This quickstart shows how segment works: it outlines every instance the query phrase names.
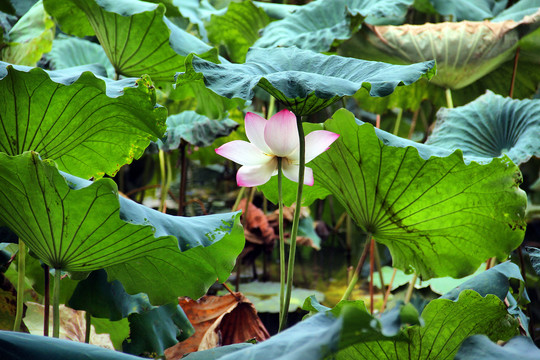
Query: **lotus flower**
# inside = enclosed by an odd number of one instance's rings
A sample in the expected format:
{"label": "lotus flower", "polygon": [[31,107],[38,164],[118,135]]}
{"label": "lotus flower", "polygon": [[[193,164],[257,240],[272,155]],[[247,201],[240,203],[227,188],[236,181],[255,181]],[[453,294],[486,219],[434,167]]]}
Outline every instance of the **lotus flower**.
{"label": "lotus flower", "polygon": [[[299,168],[299,137],[295,115],[286,109],[277,113],[267,120],[253,113],[247,112],[245,119],[245,131],[250,142],[239,140],[229,142],[216,149],[216,153],[241,165],[237,173],[237,184],[241,186],[250,187],[262,185],[268,181],[272,176],[277,174],[278,158],[282,158],[282,166],[283,174],[292,181],[298,182]],[[330,146],[340,135],[324,130],[310,132],[305,138],[305,162],[307,163],[323,152],[329,149]],[[312,186],[314,182],[313,172],[311,168],[305,167],[304,184]]]}

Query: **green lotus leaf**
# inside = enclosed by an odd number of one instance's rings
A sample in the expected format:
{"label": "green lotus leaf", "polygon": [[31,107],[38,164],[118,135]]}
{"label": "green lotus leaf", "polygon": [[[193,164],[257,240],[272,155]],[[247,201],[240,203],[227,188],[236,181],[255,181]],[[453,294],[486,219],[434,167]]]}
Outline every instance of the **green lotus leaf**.
{"label": "green lotus leaf", "polygon": [[140,157],[151,140],[155,140],[165,132],[166,109],[162,107],[155,107],[155,89],[147,77],[139,79],[125,79],[118,81],[97,77],[87,70],[97,71],[95,67],[73,68],[48,72],[38,68],[15,66],[0,62],[0,97],[4,100],[0,109],[0,151],[12,155],[20,154],[26,151],[37,151],[42,157],[56,161],[60,169],[85,178],[100,177],[105,174],[114,175],[122,165]]}
{"label": "green lotus leaf", "polygon": [[393,266],[408,271],[411,265],[422,279],[445,276],[462,277],[475,271],[483,261],[494,256],[502,260],[522,242],[525,226],[524,211],[526,204],[525,193],[518,188],[522,178],[518,168],[507,157],[497,158],[484,165],[474,162],[466,163],[460,151],[452,153],[445,149],[419,144],[393,136],[380,130],[376,131],[370,124],[357,125],[351,112],[340,110],[324,123],[324,128],[341,135],[329,150],[320,155],[307,165],[313,169],[315,181],[313,188],[306,187],[306,196],[311,191],[319,191],[321,187],[334,195],[363,230],[372,234],[377,241],[389,247],[393,260]]}
{"label": "green lotus leaf", "polygon": [[106,318],[112,320],[119,320],[129,316],[130,337],[124,344],[123,351],[138,355],[144,352],[162,354],[165,349],[188,337],[194,333],[194,329],[181,308],[176,303],[155,307],[150,303],[147,295],[142,293],[131,295],[127,294],[119,281],[107,282],[107,274],[105,270],[98,270],[92,272],[87,278],[79,282],[68,304],[72,309],[88,311],[93,317]]}
{"label": "green lotus leaf", "polygon": [[185,57],[188,53],[193,52],[213,61],[218,61],[217,50],[176,26],[163,16],[165,11],[165,6],[139,1],[129,1],[101,0],[97,2],[93,0],[69,0],[60,2],[55,0],[44,0],[46,11],[51,14],[59,24],[63,32],[81,37],[95,34],[118,75],[129,77],[138,77],[147,73],[154,81],[172,83],[176,71],[183,68]]}
{"label": "green lotus leaf", "polygon": [[464,21],[457,23],[448,22],[433,24],[389,26],[367,26],[354,37],[355,45],[346,47],[341,54],[364,59],[383,61],[400,64],[408,64],[435,59],[437,63],[437,75],[433,77],[432,82],[440,86],[454,90],[463,88],[488,74],[513,57],[519,39],[540,26],[540,10],[538,12],[519,21],[508,20],[496,22],[476,22]]}
{"label": "green lotus leaf", "polygon": [[527,252],[529,255],[530,260],[534,270],[537,274],[540,274],[540,249],[532,247],[526,247]]}
{"label": "green lotus leaf", "polygon": [[140,357],[134,356],[88,344],[73,341],[9,331],[0,331],[0,357],[7,359],[44,359],[51,358],[51,354],[54,354],[54,360],[71,360],[80,358],[83,353],[86,360],[140,360]]}
{"label": "green lotus leaf", "polygon": [[464,106],[451,109],[439,109],[436,125],[426,144],[434,145],[452,150],[458,149],[462,150],[465,156],[492,157],[497,157],[505,154],[515,163],[519,165],[529,160],[531,156],[540,156],[540,104],[540,100],[514,100],[510,98],[505,98],[489,91],[484,95]]}
{"label": "green lotus leaf", "polygon": [[105,270],[102,269],[94,271],[85,279],[78,282],[67,304],[71,308],[77,310],[83,310],[89,312],[93,317],[104,318],[114,321],[125,318],[134,313],[142,313],[153,308],[146,294],[141,293],[133,295],[126,293],[122,285],[119,281],[107,282],[107,274]]}
{"label": "green lotus leaf", "polygon": [[233,130],[237,128],[239,124],[228,118],[220,120],[212,120],[193,111],[185,111],[179,114],[172,115],[167,118],[167,137],[158,141],[159,147],[166,151],[173,150],[179,147],[182,140],[190,144],[201,147],[210,146],[216,138],[229,135]]}
{"label": "green lotus leaf", "polygon": [[226,14],[220,16],[216,15],[212,15],[210,21],[206,27],[210,41],[216,44],[224,45],[231,60],[238,63],[243,63],[248,50],[255,42],[259,37],[259,29],[264,28],[270,21],[270,19],[263,10],[259,8],[250,1],[245,1],[241,3],[230,3],[228,8]]}
{"label": "green lotus leaf", "polygon": [[23,15],[11,29],[8,34],[9,41],[6,47],[2,49],[0,57],[3,61],[22,65],[35,66],[41,58],[43,54],[50,51],[55,33],[55,28],[54,23],[49,15],[44,10],[42,2],[38,1],[30,10]]}
{"label": "green lotus leaf", "polygon": [[353,33],[357,31],[364,19],[368,16],[383,18],[394,16],[404,16],[413,1],[409,0],[394,1],[390,0],[355,0],[351,1],[341,0],[318,0],[297,8],[295,12],[280,20],[271,23],[263,30],[262,37],[255,42],[255,47],[265,48],[283,46],[296,46],[302,49],[311,50],[318,52],[328,51],[334,45],[351,37]]}
{"label": "green lotus leaf", "polygon": [[516,2],[511,6],[497,14],[491,21],[495,22],[508,20],[519,21],[525,17],[525,16],[532,15],[538,11],[540,7],[540,4],[535,0],[521,0]]}
{"label": "green lotus leaf", "polygon": [[193,352],[182,358],[184,359],[191,360],[214,360],[219,359],[227,354],[234,353],[245,348],[249,348],[255,345],[254,344],[248,343],[239,343],[235,344],[217,347],[211,349]]}
{"label": "green lotus leaf", "polygon": [[[188,99],[195,102],[195,111],[212,119],[220,119],[224,118],[229,110],[244,107],[246,101],[242,99],[236,98],[230,99],[224,96],[219,95],[215,92],[207,88],[205,84],[205,80],[202,74],[196,72],[192,67],[188,67],[184,73],[177,73],[175,89],[170,94],[168,99],[180,101]],[[186,61],[190,61],[194,56],[189,54]]]}
{"label": "green lotus leaf", "polygon": [[[367,111],[381,114],[389,110],[396,108],[413,111],[417,110],[423,100],[429,100],[437,109],[448,105],[445,95],[445,89],[425,79],[421,79],[413,84],[403,87],[398,87],[391,95],[384,97],[370,97],[367,91],[360,90],[354,96],[361,108]],[[540,56],[536,43],[540,43],[539,37],[532,35],[540,34],[538,30],[519,41],[521,49],[519,59],[518,70],[515,76],[514,98],[521,99],[530,98],[536,93],[540,77],[540,72],[534,71],[537,69]],[[494,71],[484,76],[468,86],[451,92],[454,107],[465,105],[485,93],[488,89],[498,94],[508,96],[513,74],[514,59],[510,59],[503,64]],[[356,46],[362,46],[354,38],[340,49],[352,49]],[[367,56],[371,60],[383,60],[382,58]],[[343,51],[344,54],[351,55],[350,51]],[[523,46],[527,46],[526,51],[522,45],[522,41],[526,41]],[[392,61],[390,58],[384,61]]]}
{"label": "green lotus leaf", "polygon": [[435,71],[434,61],[404,66],[320,54],[310,51],[291,47],[266,49],[253,48],[248,52],[245,64],[216,64],[191,55],[186,58],[187,71],[178,75],[177,84],[192,81],[204,81],[207,87],[220,96],[250,100],[254,97],[254,88],[259,85],[298,116],[308,115],[320,110],[346,96],[352,95],[363,87],[369,90],[371,96],[386,96],[393,92],[398,85],[410,85],[422,77],[431,78]]}
{"label": "green lotus leaf", "polygon": [[425,326],[416,325],[406,328],[403,332],[408,338],[410,342],[380,341],[364,342],[353,345],[338,353],[337,359],[397,359],[412,358],[416,359],[453,358],[463,340],[470,335],[479,334],[487,335],[493,341],[509,339],[517,334],[518,322],[510,316],[506,310],[506,305],[494,295],[488,295],[484,297],[471,290],[461,292],[458,302],[445,299],[437,299],[432,301],[426,306],[421,315],[425,322]]}
{"label": "green lotus leaf", "polygon": [[52,49],[46,56],[54,69],[64,69],[79,66],[93,64],[100,64],[106,69],[108,78],[114,78],[116,74],[114,69],[102,47],[100,45],[88,40],[72,37],[63,36],[61,37],[57,37],[53,42]]}
{"label": "green lotus leaf", "polygon": [[473,360],[478,359],[505,360],[509,359],[532,360],[540,358],[540,351],[529,337],[521,336],[517,336],[511,339],[505,344],[501,346],[491,341],[488,337],[481,335],[474,335],[464,340],[455,358],[457,360]]}
{"label": "green lotus leaf", "polygon": [[299,8],[299,5],[284,4],[276,3],[270,3],[259,1],[252,1],[256,6],[264,10],[267,15],[276,20],[280,20],[288,16]]}
{"label": "green lotus leaf", "polygon": [[124,341],[122,348],[123,351],[134,355],[151,354],[163,355],[166,348],[170,347],[194,334],[195,331],[182,309],[177,303],[159,306],[143,313],[135,313],[129,316],[130,326],[130,337]]}
{"label": "green lotus leaf", "polygon": [[94,270],[106,268],[110,281],[119,280],[129,294],[146,292],[153,304],[162,304],[174,301],[181,295],[199,298],[217,278],[225,282],[234,264],[234,260],[243,247],[242,230],[237,226],[238,214],[234,213],[188,218],[175,217],[163,214],[118,196],[116,186],[111,179],[103,179],[91,182],[65,174],[61,176],[51,160],[41,161],[36,153],[29,152],[15,157],[0,153],[0,219],[16,233],[40,259],[52,268],[73,272]]}
{"label": "green lotus leaf", "polygon": [[439,14],[452,17],[452,21],[458,22],[463,20],[480,21],[494,17],[506,8],[508,0],[478,0],[473,2],[465,0],[455,0],[451,1],[437,0],[429,0],[435,9]]}

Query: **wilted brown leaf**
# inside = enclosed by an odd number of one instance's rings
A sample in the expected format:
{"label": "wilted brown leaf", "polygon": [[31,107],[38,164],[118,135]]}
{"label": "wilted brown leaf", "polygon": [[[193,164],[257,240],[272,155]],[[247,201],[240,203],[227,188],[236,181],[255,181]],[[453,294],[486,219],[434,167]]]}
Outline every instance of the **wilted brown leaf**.
{"label": "wilted brown leaf", "polygon": [[170,360],[179,359],[186,353],[237,343],[241,343],[254,338],[258,341],[266,340],[269,336],[268,332],[260,320],[252,303],[242,294],[238,292],[221,296],[205,296],[196,301],[186,298],[180,298],[179,303],[195,329],[195,334],[186,340],[168,348],[165,352],[166,358]]}

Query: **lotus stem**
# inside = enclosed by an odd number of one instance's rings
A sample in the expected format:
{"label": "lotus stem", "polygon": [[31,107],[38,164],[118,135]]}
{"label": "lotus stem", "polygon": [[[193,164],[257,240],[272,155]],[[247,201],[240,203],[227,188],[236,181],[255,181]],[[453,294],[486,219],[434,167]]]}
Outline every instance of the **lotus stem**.
{"label": "lotus stem", "polygon": [[285,251],[283,217],[283,211],[282,188],[282,158],[278,157],[278,172],[277,176],[278,186],[278,195],[279,217],[279,241],[280,263],[280,300],[279,323],[279,332],[283,329],[284,324],[282,322],[284,318],[286,319],[283,314],[289,311],[284,308],[285,290],[286,267],[285,262]]}
{"label": "lotus stem", "polygon": [[44,264],[43,266],[44,272],[44,329],[44,336],[49,336],[49,329],[50,307],[50,277],[49,266]]}
{"label": "lotus stem", "polygon": [[393,270],[393,273],[387,288],[386,291],[381,309],[380,313],[382,314],[384,312],[389,296],[391,292],[393,283],[397,272],[397,270],[395,267]]}
{"label": "lotus stem", "polygon": [[274,114],[275,110],[275,98],[272,96],[270,96],[269,106],[268,107],[267,116],[266,118],[268,119]]}
{"label": "lotus stem", "polygon": [[383,276],[381,263],[380,254],[378,248],[375,243],[374,252],[375,250],[375,262],[376,268],[379,273],[379,277],[381,285],[381,291],[384,295],[386,293],[386,289],[384,281],[384,276]]}
{"label": "lotus stem", "polygon": [[406,295],[404,300],[405,304],[409,303],[412,296],[413,291],[418,277],[416,272],[415,272],[409,284]]}
{"label": "lotus stem", "polygon": [[373,285],[374,271],[374,262],[375,264],[374,254],[375,242],[373,238],[371,238],[370,243],[370,278],[369,282],[370,304],[370,313],[373,314],[374,310],[374,289]]}
{"label": "lotus stem", "polygon": [[403,113],[403,109],[401,107],[398,112],[395,124],[393,131],[393,135],[399,136],[398,135],[402,118]]}
{"label": "lotus stem", "polygon": [[245,187],[241,187],[239,191],[235,200],[235,202],[232,208],[233,211],[236,211],[238,208],[241,200],[244,196],[245,190],[246,189]]}
{"label": "lotus stem", "polygon": [[453,103],[451,90],[450,88],[446,88],[445,92],[447,104],[447,108],[452,109],[453,107]]}
{"label": "lotus stem", "polygon": [[515,82],[515,80],[517,72],[518,63],[520,51],[520,47],[519,46],[516,48],[516,52],[514,58],[513,69],[511,83],[509,93],[509,97],[511,98],[513,97]]}
{"label": "lotus stem", "polygon": [[163,150],[159,150],[159,162],[160,166],[161,184],[160,204],[159,211],[164,213],[165,211],[166,213],[166,208],[165,203],[167,195],[166,178],[165,154]]}
{"label": "lotus stem", "polygon": [[91,329],[91,315],[87,310],[85,313],[85,324],[85,338],[84,342],[88,344],[90,343]]}
{"label": "lotus stem", "polygon": [[360,257],[356,268],[351,279],[347,288],[340,301],[348,300],[358,280],[360,272],[363,266],[369,250],[370,244],[371,235],[369,232],[366,236],[365,245],[362,253]]}
{"label": "lotus stem", "polygon": [[25,263],[26,247],[23,241],[19,238],[18,262],[18,278],[17,293],[16,310],[16,314],[13,329],[13,331],[20,331],[21,324],[23,315],[24,305],[24,296],[25,274]]}
{"label": "lotus stem", "polygon": [[186,148],[188,144],[185,140],[182,139],[179,148],[180,156],[181,172],[179,192],[178,210],[177,213],[178,216],[184,216],[184,208],[186,204],[186,198],[187,176],[187,165]]}
{"label": "lotus stem", "polygon": [[302,196],[305,168],[305,139],[301,116],[297,116],[297,126],[299,137],[299,171],[296,204],[293,221],[290,239],[290,247],[288,263],[286,293],[284,305],[284,312],[280,321],[281,326],[278,331],[280,331],[286,327],[289,306],[290,302],[294,272],[294,267],[296,248],[296,241],[299,224],[300,214],[302,203]]}
{"label": "lotus stem", "polygon": [[413,116],[410,129],[408,135],[408,139],[412,139],[416,127],[419,114],[420,110],[420,106],[413,114]]}
{"label": "lotus stem", "polygon": [[54,280],[53,291],[53,337],[59,338],[60,323],[59,304],[60,292],[61,270],[55,268]]}

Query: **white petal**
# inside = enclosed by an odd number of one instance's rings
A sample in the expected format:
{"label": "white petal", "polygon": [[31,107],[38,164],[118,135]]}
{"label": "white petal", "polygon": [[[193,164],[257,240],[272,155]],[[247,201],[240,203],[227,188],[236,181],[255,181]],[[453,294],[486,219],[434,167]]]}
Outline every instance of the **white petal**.
{"label": "white petal", "polygon": [[240,140],[234,140],[223,145],[216,149],[215,150],[217,154],[222,156],[239,164],[248,166],[261,165],[265,164],[272,160],[272,156],[266,155],[254,145],[248,142]]}
{"label": "white petal", "polygon": [[245,117],[245,131],[248,138],[250,142],[264,152],[264,153],[271,154],[272,152],[266,143],[264,139],[264,130],[267,123],[267,120],[256,114],[248,112]]}
{"label": "white petal", "polygon": [[238,170],[236,178],[238,186],[250,187],[257,186],[261,185],[267,182],[271,177],[273,173],[277,166],[277,159],[273,157],[273,160],[264,165],[254,166],[243,166]]}
{"label": "white petal", "polygon": [[[291,163],[287,161],[283,161],[283,174],[289,179],[295,182],[298,182],[299,166]],[[315,183],[314,182],[313,172],[311,168],[305,166],[304,179],[304,184],[311,186]]]}
{"label": "white petal", "polygon": [[[329,149],[329,147],[340,135],[329,131],[323,130],[319,130],[309,133],[305,138],[305,160],[306,164],[325,151]],[[299,148],[292,153],[292,154],[288,156],[289,160],[295,164],[299,164]]]}
{"label": "white petal", "polygon": [[299,145],[299,138],[295,115],[288,110],[284,109],[273,116],[268,120],[264,132],[264,138],[266,143],[272,151],[275,156],[286,157],[292,153]]}

